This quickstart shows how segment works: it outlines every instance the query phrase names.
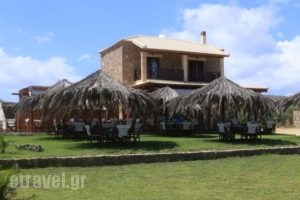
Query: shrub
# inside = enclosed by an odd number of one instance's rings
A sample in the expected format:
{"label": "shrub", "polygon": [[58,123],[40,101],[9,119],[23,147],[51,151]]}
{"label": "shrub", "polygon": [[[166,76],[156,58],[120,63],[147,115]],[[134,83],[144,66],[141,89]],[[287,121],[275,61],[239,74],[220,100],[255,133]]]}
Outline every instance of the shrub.
{"label": "shrub", "polygon": [[12,199],[13,196],[15,196],[15,189],[9,186],[10,181],[10,177],[17,172],[16,171],[15,169],[9,169],[7,170],[1,170],[0,173],[0,200],[7,200]]}
{"label": "shrub", "polygon": [[5,149],[9,146],[9,143],[6,138],[2,135],[0,135],[0,151],[1,153],[5,153]]}

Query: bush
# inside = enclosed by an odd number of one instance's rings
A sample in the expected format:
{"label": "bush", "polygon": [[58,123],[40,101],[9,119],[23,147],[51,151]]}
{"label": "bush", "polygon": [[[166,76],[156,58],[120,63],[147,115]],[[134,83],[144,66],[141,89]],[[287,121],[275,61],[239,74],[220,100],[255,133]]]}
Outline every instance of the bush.
{"label": "bush", "polygon": [[14,169],[11,169],[7,170],[1,170],[0,173],[0,200],[7,200],[12,199],[12,198],[15,194],[15,189],[10,187],[9,185],[10,181],[10,177],[16,173],[16,170]]}
{"label": "bush", "polygon": [[5,139],[3,135],[0,135],[0,151],[1,153],[5,153],[5,149],[8,147],[9,143],[6,138]]}

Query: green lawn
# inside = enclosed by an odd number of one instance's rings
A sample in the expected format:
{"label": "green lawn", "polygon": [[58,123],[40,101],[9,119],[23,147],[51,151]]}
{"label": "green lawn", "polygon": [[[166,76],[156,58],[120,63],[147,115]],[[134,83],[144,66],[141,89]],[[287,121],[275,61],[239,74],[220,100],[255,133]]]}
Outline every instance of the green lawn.
{"label": "green lawn", "polygon": [[66,184],[70,184],[70,179],[71,175],[86,175],[83,189],[74,190],[70,189],[57,189],[53,188],[45,189],[35,189],[31,187],[28,189],[17,189],[17,199],[41,199],[45,200],[50,199],[101,199],[108,200],[112,199],[133,200],[150,200],[157,199],[166,200],[187,199],[191,200],[198,199],[204,200],[207,199],[211,200],[216,199],[224,200],[257,199],[271,200],[276,199],[299,199],[300,195],[300,155],[263,155],[259,156],[238,158],[231,158],[212,160],[183,162],[165,163],[141,164],[85,168],[53,168],[22,170],[22,172],[28,175],[61,175],[64,171],[66,174]]}
{"label": "green lawn", "polygon": [[248,141],[238,139],[232,142],[218,141],[218,134],[202,134],[186,136],[168,136],[149,134],[142,134],[141,138],[141,142],[137,143],[117,144],[100,145],[98,144],[88,144],[85,140],[63,139],[56,139],[53,135],[39,134],[40,135],[26,136],[5,136],[9,141],[16,145],[25,144],[38,144],[42,146],[44,150],[43,152],[33,152],[21,150],[17,150],[13,145],[8,147],[5,154],[0,154],[0,158],[20,158],[37,157],[60,156],[98,155],[105,154],[126,154],[139,153],[162,152],[201,151],[199,150],[220,149],[229,149],[252,148],[270,147],[277,146],[294,146],[300,144],[300,137],[284,135],[263,135],[262,140]]}

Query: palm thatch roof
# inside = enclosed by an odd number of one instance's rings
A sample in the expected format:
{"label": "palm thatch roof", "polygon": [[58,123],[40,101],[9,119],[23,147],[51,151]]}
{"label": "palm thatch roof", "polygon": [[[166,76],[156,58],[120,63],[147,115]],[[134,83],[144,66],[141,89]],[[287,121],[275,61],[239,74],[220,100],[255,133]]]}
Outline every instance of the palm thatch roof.
{"label": "palm thatch roof", "polygon": [[16,110],[16,103],[14,102],[10,102],[4,101],[0,99],[0,103],[1,103],[4,115],[6,119],[8,119],[15,118]]}
{"label": "palm thatch roof", "polygon": [[287,96],[275,95],[265,95],[274,101],[275,103],[278,102],[282,101],[287,98]]}
{"label": "palm thatch roof", "polygon": [[131,108],[134,110],[143,110],[150,106],[154,105],[150,97],[144,93],[140,91],[125,86],[116,80],[113,79],[100,70],[98,70],[85,78],[60,91],[54,96],[49,105],[50,110],[54,112],[59,112],[63,114],[67,114],[71,112],[75,109],[84,109],[99,110],[99,108],[105,107],[107,108],[121,104],[125,108]]}
{"label": "palm thatch roof", "polygon": [[31,111],[35,109],[41,109],[45,108],[44,111],[46,111],[49,103],[55,94],[59,91],[66,87],[71,85],[71,84],[68,80],[64,79],[59,81],[52,86],[48,88],[45,92],[36,96],[24,96],[16,105],[17,112],[20,113]]}
{"label": "palm thatch roof", "polygon": [[48,88],[45,92],[37,96],[36,97],[36,98],[38,102],[35,107],[34,109],[37,109],[42,110],[45,112],[49,106],[49,104],[54,96],[62,90],[70,86],[72,83],[66,79],[63,79],[59,81],[52,86]]}
{"label": "palm thatch roof", "polygon": [[15,106],[16,112],[19,113],[29,112],[33,110],[36,105],[37,105],[38,101],[36,97],[37,96],[24,96],[24,98],[23,96]]}
{"label": "palm thatch roof", "polygon": [[165,87],[159,88],[148,94],[153,98],[159,103],[163,105],[165,105],[165,103],[179,96],[179,93],[178,93],[173,89],[167,86]]}
{"label": "palm thatch roof", "polygon": [[169,110],[173,113],[177,112],[182,113],[195,111],[200,112],[204,112],[207,107],[215,106],[219,113],[223,115],[226,108],[238,110],[242,110],[254,113],[258,111],[265,111],[269,109],[274,109],[273,101],[269,98],[253,91],[242,87],[230,80],[225,77],[220,77],[209,84],[203,87],[196,90],[191,93],[175,99],[172,103],[172,100],[169,105]]}
{"label": "palm thatch roof", "polygon": [[286,111],[290,106],[293,106],[300,107],[300,92],[299,92],[287,97],[283,99],[279,102],[279,107],[282,111]]}

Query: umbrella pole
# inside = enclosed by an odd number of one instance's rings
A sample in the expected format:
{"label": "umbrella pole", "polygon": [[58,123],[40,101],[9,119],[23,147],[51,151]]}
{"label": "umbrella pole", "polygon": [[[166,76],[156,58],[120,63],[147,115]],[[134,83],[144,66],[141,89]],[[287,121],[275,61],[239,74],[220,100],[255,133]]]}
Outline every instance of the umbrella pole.
{"label": "umbrella pole", "polygon": [[100,104],[98,116],[99,118],[99,134],[102,134],[102,111],[101,107],[102,107]]}
{"label": "umbrella pole", "polygon": [[207,108],[207,127],[208,131],[210,128],[211,114],[211,109],[209,105]]}
{"label": "umbrella pole", "polygon": [[221,103],[221,118],[222,122],[225,122],[225,104],[224,99]]}

